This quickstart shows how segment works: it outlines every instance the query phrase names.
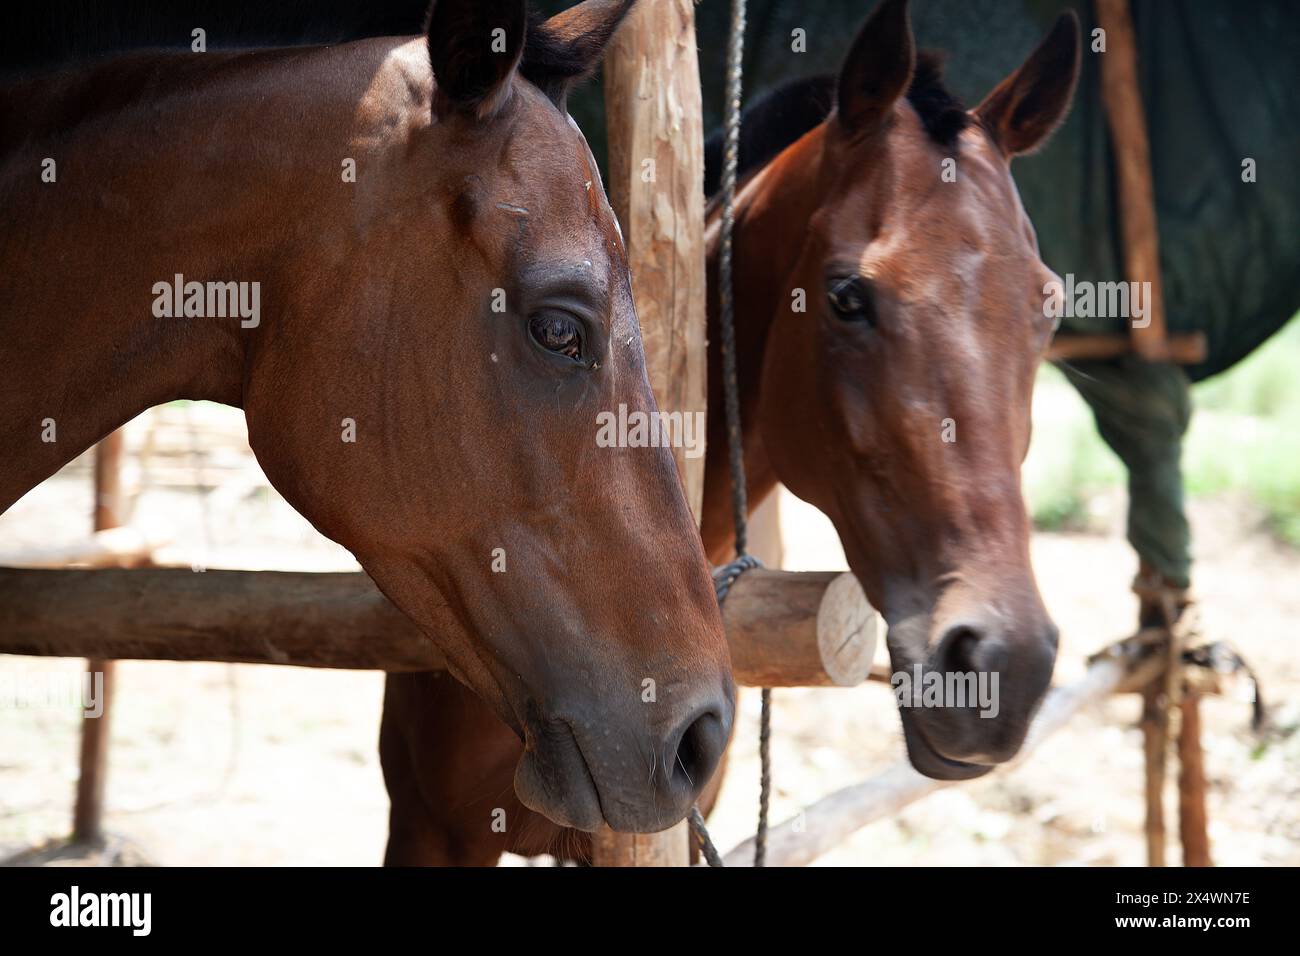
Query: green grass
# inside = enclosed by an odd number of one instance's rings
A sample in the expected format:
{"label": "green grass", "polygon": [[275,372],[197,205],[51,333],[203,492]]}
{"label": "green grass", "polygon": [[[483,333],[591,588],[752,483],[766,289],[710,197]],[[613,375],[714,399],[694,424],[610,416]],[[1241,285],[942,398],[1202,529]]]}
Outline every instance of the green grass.
{"label": "green grass", "polygon": [[[1209,495],[1232,491],[1241,492],[1262,509],[1271,530],[1284,542],[1300,548],[1300,322],[1294,321],[1244,361],[1227,372],[1193,388],[1195,410],[1184,448],[1184,478],[1189,495]],[[1047,530],[1087,527],[1088,502],[1096,495],[1124,484],[1124,469],[1097,434],[1088,408],[1056,369],[1046,366],[1040,374],[1035,399],[1035,434],[1024,472],[1026,495],[1036,526]]]}

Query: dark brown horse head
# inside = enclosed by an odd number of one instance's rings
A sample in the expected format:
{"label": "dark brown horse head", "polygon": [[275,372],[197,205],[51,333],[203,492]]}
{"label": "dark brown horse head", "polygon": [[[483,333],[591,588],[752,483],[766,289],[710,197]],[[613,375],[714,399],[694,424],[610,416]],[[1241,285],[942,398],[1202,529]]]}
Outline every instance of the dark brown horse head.
{"label": "dark brown horse head", "polygon": [[729,733],[734,694],[726,645],[699,538],[668,449],[599,447],[598,414],[608,410],[653,411],[622,239],[587,143],[563,107],[568,83],[593,69],[629,3],[587,2],[548,22],[529,24],[522,1],[437,0],[426,41],[387,41],[362,100],[318,141],[357,161],[358,183],[352,190],[320,189],[313,227],[321,253],[291,275],[292,301],[264,325],[249,362],[245,401],[253,447],[277,487],[324,532],[349,547],[381,588],[438,642],[456,675],[491,703],[527,744],[515,778],[520,799],[561,824],[654,831],[680,820],[713,770]]}
{"label": "dark brown horse head", "polygon": [[[839,75],[836,111],[756,176],[743,228],[802,206],[809,226],[784,285],[766,345],[758,423],[766,453],[782,482],[831,517],[863,589],[888,620],[891,664],[919,692],[918,677],[954,687],[956,675],[984,675],[994,703],[957,705],[949,694],[940,707],[901,707],[909,753],[916,768],[941,779],[976,776],[1016,753],[1052,673],[1058,634],[1041,601],[1030,562],[1028,521],[1021,493],[1020,468],[1029,443],[1032,382],[1054,328],[1043,307],[1045,283],[1051,279],[1009,171],[1010,159],[1041,144],[1067,111],[1078,70],[1078,26],[1072,14],[1061,18],[1035,53],[969,114],[942,91],[934,64],[917,61],[904,0],[885,0],[862,28]],[[789,241],[793,229],[753,230]],[[776,250],[755,260],[780,261]]]}

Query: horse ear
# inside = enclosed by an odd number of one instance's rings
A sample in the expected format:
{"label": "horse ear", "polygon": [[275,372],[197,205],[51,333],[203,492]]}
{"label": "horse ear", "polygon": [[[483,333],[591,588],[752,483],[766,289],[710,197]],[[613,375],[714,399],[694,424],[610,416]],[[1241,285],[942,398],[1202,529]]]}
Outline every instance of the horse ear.
{"label": "horse ear", "polygon": [[433,109],[471,109],[484,116],[493,112],[508,97],[509,82],[520,61],[527,31],[527,0],[433,0],[427,19],[427,41],[433,73],[437,84]]}
{"label": "horse ear", "polygon": [[846,130],[855,135],[872,132],[890,115],[894,104],[909,86],[915,64],[915,48],[907,12],[907,0],[884,0],[864,23],[853,43],[841,69],[838,81],[837,108],[839,121]]}
{"label": "horse ear", "polygon": [[1059,15],[1051,30],[1021,67],[1001,82],[973,112],[1007,157],[1031,152],[1045,141],[1063,120],[1069,109],[1080,70],[1080,29],[1077,17],[1072,10]]}
{"label": "horse ear", "polygon": [[524,75],[542,89],[563,112],[568,92],[594,72],[602,60],[608,43],[636,0],[586,0],[532,27],[529,31],[523,68]]}

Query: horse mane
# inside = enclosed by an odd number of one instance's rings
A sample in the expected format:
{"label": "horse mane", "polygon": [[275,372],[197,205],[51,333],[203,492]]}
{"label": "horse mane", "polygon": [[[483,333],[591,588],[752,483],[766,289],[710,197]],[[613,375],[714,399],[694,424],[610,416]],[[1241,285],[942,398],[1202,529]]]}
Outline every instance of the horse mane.
{"label": "horse mane", "polygon": [[[825,120],[834,106],[837,77],[833,75],[818,75],[791,81],[764,94],[743,111],[738,162],[738,180],[766,165],[787,147]],[[945,149],[955,150],[960,132],[972,122],[965,107],[943,82],[943,55],[927,50],[919,53],[906,99],[918,116],[931,140]],[[705,146],[705,195],[712,197],[720,187],[725,129],[719,128],[708,137]]]}
{"label": "horse mane", "polygon": [[944,58],[940,52],[926,50],[919,54],[906,99],[917,113],[930,138],[937,144],[949,150],[956,148],[959,134],[972,122],[965,106],[946,86],[943,75]]}

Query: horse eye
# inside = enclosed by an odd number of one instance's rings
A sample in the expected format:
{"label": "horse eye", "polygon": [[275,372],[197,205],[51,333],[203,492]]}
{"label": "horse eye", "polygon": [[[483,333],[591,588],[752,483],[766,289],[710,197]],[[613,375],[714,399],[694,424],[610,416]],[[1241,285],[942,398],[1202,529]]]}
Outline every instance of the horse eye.
{"label": "horse eye", "polygon": [[529,319],[529,331],[536,344],[549,351],[562,355],[579,362],[582,356],[582,335],[579,321],[574,317],[564,312],[552,309],[536,313]]}
{"label": "horse eye", "polygon": [[865,322],[871,325],[875,325],[875,315],[870,292],[862,278],[856,275],[829,279],[827,283],[827,294],[828,302],[838,318],[846,322]]}

